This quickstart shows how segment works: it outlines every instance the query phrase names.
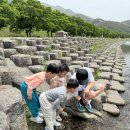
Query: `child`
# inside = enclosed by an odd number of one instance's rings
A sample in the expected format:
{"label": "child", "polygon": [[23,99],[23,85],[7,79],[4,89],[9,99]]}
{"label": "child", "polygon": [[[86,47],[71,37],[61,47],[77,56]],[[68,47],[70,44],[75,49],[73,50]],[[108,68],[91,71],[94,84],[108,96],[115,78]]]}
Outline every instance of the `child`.
{"label": "child", "polygon": [[65,77],[66,75],[69,71],[69,67],[65,64],[61,64],[59,67],[59,71],[58,75],[57,75],[53,78],[50,80],[50,87],[53,88],[62,86],[66,86],[66,78]]}
{"label": "child", "polygon": [[62,112],[64,108],[63,106],[63,102],[64,104],[66,99],[67,93],[74,93],[76,89],[79,85],[78,81],[75,79],[71,79],[67,82],[67,86],[63,86],[51,89],[45,92],[44,92],[41,94],[39,99],[41,106],[44,116],[44,117],[46,124],[45,130],[54,130],[54,126],[60,126],[60,123],[58,122],[56,122],[56,110],[60,110],[58,111]]}
{"label": "child", "polygon": [[[50,80],[50,87],[53,88],[62,86],[66,86],[66,78],[65,77],[66,75],[69,71],[69,67],[65,64],[61,64],[59,67],[59,71],[58,75],[57,75],[53,78]],[[62,121],[62,119],[59,115],[59,113],[57,113],[56,120],[58,121]]]}
{"label": "child", "polygon": [[38,96],[36,92],[36,88],[41,84],[47,79],[53,78],[59,71],[59,67],[55,64],[49,64],[47,67],[47,68],[46,72],[40,72],[30,76],[26,77],[25,78],[24,82],[22,82],[20,86],[21,92],[29,109],[32,115],[33,116],[29,119],[32,121],[38,123],[42,123],[43,121],[43,119],[39,116],[43,116],[43,115],[39,113],[40,105]]}

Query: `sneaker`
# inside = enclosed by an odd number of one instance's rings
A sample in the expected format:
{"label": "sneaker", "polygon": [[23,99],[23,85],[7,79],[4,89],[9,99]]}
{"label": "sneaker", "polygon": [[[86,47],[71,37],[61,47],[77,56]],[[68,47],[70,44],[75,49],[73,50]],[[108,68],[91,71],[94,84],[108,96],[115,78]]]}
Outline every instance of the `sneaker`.
{"label": "sneaker", "polygon": [[36,123],[42,123],[43,121],[44,120],[40,117],[39,116],[35,117],[31,117],[30,120]]}
{"label": "sneaker", "polygon": [[39,114],[39,117],[43,117],[43,114],[39,112],[38,116]]}
{"label": "sneaker", "polygon": [[62,121],[62,118],[58,115],[57,117],[56,115],[56,120],[60,122]]}
{"label": "sneaker", "polygon": [[91,104],[92,103],[88,103],[85,107],[86,108],[88,112],[92,112],[93,110]]}
{"label": "sneaker", "polygon": [[76,108],[81,112],[85,112],[85,110],[83,106],[81,105],[79,101],[75,101]]}
{"label": "sneaker", "polygon": [[43,130],[48,130],[48,129],[45,125],[45,129]]}
{"label": "sneaker", "polygon": [[57,126],[55,127],[61,126],[61,123],[60,123],[56,121],[54,122],[54,126]]}

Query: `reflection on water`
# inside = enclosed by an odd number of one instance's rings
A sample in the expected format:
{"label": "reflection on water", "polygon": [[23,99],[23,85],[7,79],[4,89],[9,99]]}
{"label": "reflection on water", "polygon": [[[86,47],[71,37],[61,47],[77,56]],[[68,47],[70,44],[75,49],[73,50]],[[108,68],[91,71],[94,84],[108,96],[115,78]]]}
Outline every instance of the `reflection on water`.
{"label": "reflection on water", "polygon": [[129,42],[125,42],[122,46],[122,48],[125,60],[128,67],[130,67],[130,40]]}

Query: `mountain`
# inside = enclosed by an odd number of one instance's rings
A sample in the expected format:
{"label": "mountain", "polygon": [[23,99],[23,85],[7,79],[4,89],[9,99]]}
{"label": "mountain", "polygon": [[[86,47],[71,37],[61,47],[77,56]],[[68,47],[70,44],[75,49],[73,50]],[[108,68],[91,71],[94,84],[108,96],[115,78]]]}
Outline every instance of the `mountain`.
{"label": "mountain", "polygon": [[125,32],[130,33],[130,23],[128,22],[129,23],[121,22],[107,21],[100,19],[94,19],[92,22],[94,25],[106,28],[113,31],[121,32]]}
{"label": "mountain", "polygon": [[130,20],[125,20],[127,21],[123,21],[122,23],[127,25],[130,26]]}
{"label": "mountain", "polygon": [[121,22],[107,21],[100,18],[94,19],[90,17],[83,14],[73,12],[72,10],[68,9],[64,9],[63,7],[59,6],[52,6],[53,9],[56,9],[63,13],[67,14],[66,15],[79,17],[84,20],[93,24],[97,26],[103,27],[110,30],[120,32],[125,32],[130,33],[130,20],[125,21]]}

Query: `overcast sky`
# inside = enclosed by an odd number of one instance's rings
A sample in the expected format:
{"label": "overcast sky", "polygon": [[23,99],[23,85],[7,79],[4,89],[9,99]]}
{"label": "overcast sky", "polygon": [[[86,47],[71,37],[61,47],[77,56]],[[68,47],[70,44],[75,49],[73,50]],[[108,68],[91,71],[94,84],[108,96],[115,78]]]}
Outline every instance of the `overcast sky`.
{"label": "overcast sky", "polygon": [[61,6],[66,9],[70,9],[77,13],[81,13],[87,15],[85,16],[89,16],[93,18],[101,18],[105,20],[118,21],[130,20],[130,0],[39,0],[41,1],[48,4],[55,6]]}

